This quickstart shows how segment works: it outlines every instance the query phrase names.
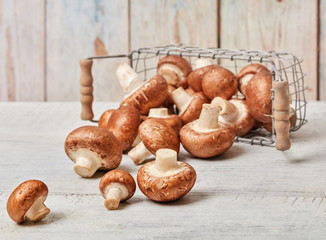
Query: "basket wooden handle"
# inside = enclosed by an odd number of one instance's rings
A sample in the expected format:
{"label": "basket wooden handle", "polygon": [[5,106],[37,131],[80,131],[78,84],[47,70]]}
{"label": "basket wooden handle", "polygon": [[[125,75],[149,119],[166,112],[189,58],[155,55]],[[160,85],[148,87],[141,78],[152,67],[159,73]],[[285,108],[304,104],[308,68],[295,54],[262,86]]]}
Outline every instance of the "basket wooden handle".
{"label": "basket wooden handle", "polygon": [[93,120],[94,115],[92,110],[93,96],[93,79],[91,69],[92,71],[93,60],[83,59],[84,60],[80,60],[81,73],[80,80],[80,101],[82,106],[81,119],[84,120]]}
{"label": "basket wooden handle", "polygon": [[289,110],[290,106],[288,92],[288,81],[274,81],[272,86],[274,90],[275,96],[273,104],[274,110],[274,126],[276,134],[276,141],[275,145],[276,149],[283,151],[290,149],[291,145],[290,136],[289,138],[290,123],[289,116],[290,118]]}

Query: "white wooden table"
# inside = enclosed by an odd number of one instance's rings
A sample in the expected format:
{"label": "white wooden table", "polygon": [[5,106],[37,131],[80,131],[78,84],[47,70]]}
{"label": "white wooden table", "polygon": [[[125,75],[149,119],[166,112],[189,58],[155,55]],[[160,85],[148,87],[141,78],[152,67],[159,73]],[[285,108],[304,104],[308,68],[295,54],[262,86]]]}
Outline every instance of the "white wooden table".
{"label": "white wooden table", "polygon": [[[103,173],[97,173],[93,179],[83,179],[74,173],[73,164],[64,153],[64,140],[70,131],[82,125],[95,124],[79,120],[80,106],[79,102],[69,103],[16,103],[0,103],[0,239],[41,239],[158,239],[162,238],[207,239],[326,239],[326,149],[326,102],[308,102],[307,111],[308,123],[298,131],[291,134],[292,140],[292,147],[289,151],[281,152],[269,147],[253,146],[242,143],[235,143],[227,153],[212,160],[194,159],[182,149],[179,159],[192,165],[197,170],[197,181],[191,192],[179,201],[163,204],[154,202],[146,198],[138,188],[133,198],[119,206],[119,210],[111,211],[106,210],[103,204],[104,200],[98,191],[98,184]],[[29,179],[38,179],[43,181],[49,186],[49,195],[45,203],[52,210],[47,218],[38,223],[15,224],[8,216],[6,210],[6,202],[12,190],[22,182]],[[135,166],[129,156],[125,155],[119,168],[128,171],[135,177],[140,166]],[[97,119],[104,110],[118,105],[96,102],[94,106]]]}

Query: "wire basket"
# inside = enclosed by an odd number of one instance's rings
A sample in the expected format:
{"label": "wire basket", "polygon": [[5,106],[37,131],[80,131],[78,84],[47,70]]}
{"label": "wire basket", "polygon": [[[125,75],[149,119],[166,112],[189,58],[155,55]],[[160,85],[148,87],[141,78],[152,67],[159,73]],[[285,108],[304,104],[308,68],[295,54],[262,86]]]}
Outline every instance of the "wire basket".
{"label": "wire basket", "polygon": [[[304,91],[306,90],[304,83],[304,79],[305,75],[302,71],[301,64],[304,61],[289,53],[281,53],[273,51],[267,52],[259,51],[236,50],[212,48],[204,48],[188,46],[182,45],[172,45],[150,48],[141,48],[126,54],[106,56],[97,56],[88,58],[87,60],[110,58],[128,58],[132,67],[145,82],[153,76],[157,74],[157,64],[162,57],[170,55],[177,55],[183,57],[189,61],[193,67],[197,58],[209,58],[215,61],[221,66],[230,70],[236,75],[242,68],[251,63],[259,63],[265,66],[271,71],[273,82],[279,81],[288,82],[288,95],[290,106],[294,109],[296,116],[295,124],[290,128],[290,132],[296,131],[307,122],[306,117],[306,103]],[[236,137],[235,141],[239,142],[243,142],[251,144],[258,144],[264,146],[275,146],[275,131],[274,102],[275,94],[274,89],[271,89],[272,93],[273,106],[272,113],[272,133],[269,132],[262,128],[257,129],[250,132],[246,135],[242,137]],[[240,92],[233,97],[243,97]],[[81,89],[81,94],[83,94]]]}

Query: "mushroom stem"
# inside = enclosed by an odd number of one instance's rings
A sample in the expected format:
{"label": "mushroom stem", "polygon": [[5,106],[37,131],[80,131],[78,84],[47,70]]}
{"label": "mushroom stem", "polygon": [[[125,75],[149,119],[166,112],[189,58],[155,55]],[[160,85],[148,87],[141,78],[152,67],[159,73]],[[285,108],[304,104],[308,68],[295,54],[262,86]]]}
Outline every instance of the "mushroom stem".
{"label": "mushroom stem", "polygon": [[122,192],[119,188],[113,187],[115,188],[111,188],[107,194],[106,197],[104,204],[107,209],[112,210],[117,209],[119,205],[122,196]]}
{"label": "mushroom stem", "polygon": [[151,108],[149,112],[148,118],[149,117],[160,118],[169,117],[168,110],[167,108]]}
{"label": "mushroom stem", "polygon": [[217,106],[209,104],[203,104],[202,110],[198,121],[198,130],[203,131],[214,129],[218,128],[219,124],[218,122],[219,114],[219,113],[221,109],[219,106]]}
{"label": "mushroom stem", "polygon": [[225,120],[225,121],[230,123],[235,121],[237,118],[239,114],[239,111],[237,107],[233,104],[227,100],[224,99],[220,97],[216,97],[212,100],[211,104],[214,105],[221,107],[221,111],[219,113]]}
{"label": "mushroom stem", "polygon": [[145,160],[151,155],[151,152],[147,149],[143,143],[144,142],[140,142],[139,144],[130,151],[128,152],[128,156],[133,160],[135,164],[139,165],[140,164]]}
{"label": "mushroom stem", "polygon": [[212,60],[213,59],[207,58],[200,58],[196,60],[195,65],[195,69],[197,69],[211,65],[213,65],[214,64]]}
{"label": "mushroom stem", "polygon": [[96,171],[100,168],[101,164],[97,158],[89,156],[86,156],[81,154],[77,157],[76,158],[76,163],[74,167],[75,172],[79,175],[83,177],[92,177]]}
{"label": "mushroom stem", "polygon": [[46,217],[50,212],[50,209],[47,208],[44,203],[43,203],[45,199],[43,197],[39,197],[28,210],[23,218],[28,219],[33,222],[39,221]]}
{"label": "mushroom stem", "polygon": [[125,63],[119,66],[116,71],[116,76],[117,76],[122,87],[125,93],[127,93],[131,92],[143,83],[140,79],[138,75],[129,65]]}
{"label": "mushroom stem", "polygon": [[171,93],[171,97],[172,99],[179,111],[179,116],[182,115],[185,110],[186,110],[192,99],[192,97],[181,87],[179,87]]}
{"label": "mushroom stem", "polygon": [[164,172],[168,171],[172,169],[178,168],[177,159],[177,152],[173,150],[169,149],[159,149],[156,153],[155,165],[156,169],[162,172]]}

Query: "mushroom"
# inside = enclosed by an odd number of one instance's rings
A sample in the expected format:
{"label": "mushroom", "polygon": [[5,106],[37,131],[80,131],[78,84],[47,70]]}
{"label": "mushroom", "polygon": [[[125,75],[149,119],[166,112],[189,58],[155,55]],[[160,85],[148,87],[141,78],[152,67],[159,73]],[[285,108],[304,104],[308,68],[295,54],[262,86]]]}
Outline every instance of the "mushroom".
{"label": "mushroom", "polygon": [[183,125],[182,119],[177,115],[174,114],[170,115],[169,116],[168,109],[166,108],[151,108],[148,117],[148,119],[154,118],[154,119],[158,118],[166,122],[178,135],[180,130]]}
{"label": "mushroom", "polygon": [[210,59],[204,58],[200,58],[196,60],[195,65],[196,66],[194,71],[189,74],[187,79],[188,83],[189,86],[196,92],[203,91],[202,86],[202,80],[205,74],[214,69],[219,67],[218,65],[214,65],[212,60]]}
{"label": "mushroom", "polygon": [[268,71],[260,71],[253,76],[247,84],[246,89],[246,101],[248,105],[251,115],[258,121],[263,123],[267,123],[272,121],[271,114],[272,116],[272,74]]}
{"label": "mushroom", "polygon": [[117,169],[108,172],[102,177],[99,186],[100,191],[102,195],[105,199],[104,206],[109,210],[113,210],[118,208],[120,202],[125,201],[129,199],[134,195],[136,188],[136,184],[133,178],[129,173],[122,170]]}
{"label": "mushroom", "polygon": [[116,137],[109,130],[95,126],[84,126],[76,129],[70,133],[67,137],[65,141],[65,151],[68,156],[75,164],[74,171],[79,175],[83,177],[91,177],[98,170],[108,170],[116,168],[119,166],[122,158],[122,152],[120,143]]}
{"label": "mushroom", "polygon": [[119,141],[120,142],[122,151],[124,151],[128,149],[133,143],[138,133],[138,128],[141,122],[140,115],[139,111],[135,108],[131,106],[123,106],[113,112],[111,116],[107,125],[107,129],[113,133],[114,135]]}
{"label": "mushroom", "polygon": [[[296,114],[295,110],[291,107],[290,106],[289,112],[290,116],[289,121],[290,119],[290,127],[291,127],[295,126],[296,120]],[[272,133],[273,128],[272,126],[272,122],[268,122],[270,123],[264,123],[262,124],[265,129],[271,133]],[[275,135],[275,130],[274,133]]]}
{"label": "mushroom", "polygon": [[163,57],[158,63],[157,69],[157,73],[163,76],[170,85],[178,87],[182,85],[185,89],[188,85],[187,82],[187,77],[192,70],[192,68],[189,62],[185,59],[179,56],[173,55],[168,55],[170,56]]}
{"label": "mushroom", "polygon": [[113,109],[108,109],[110,110],[105,110],[107,111],[103,112],[98,122],[98,126],[102,128],[106,128],[109,120],[112,114],[115,110]]}
{"label": "mushroom", "polygon": [[260,64],[251,64],[241,69],[237,76],[239,89],[241,93],[245,96],[246,96],[246,87],[251,78],[257,73],[263,71],[269,71],[266,67]]}
{"label": "mushroom", "polygon": [[133,160],[135,164],[141,164],[145,160],[152,154],[156,155],[155,154],[158,149],[165,148],[172,149],[179,153],[180,146],[180,142],[177,134],[167,123],[160,119],[146,119],[139,127],[139,134],[142,141],[134,148],[128,152],[128,156]]}
{"label": "mushroom", "polygon": [[120,106],[128,105],[129,106],[133,106],[140,111],[141,114],[147,115],[150,108],[158,107],[163,104],[168,95],[168,85],[166,81],[161,75],[156,75],[132,92],[121,102]]}
{"label": "mushroom", "polygon": [[205,95],[211,100],[217,96],[221,97],[225,99],[229,99],[237,90],[238,83],[237,82],[236,76],[230,71],[229,70],[219,66],[214,68],[205,74],[202,79],[202,88]]}
{"label": "mushroom", "polygon": [[200,113],[202,108],[203,103],[209,103],[209,99],[202,93],[204,92],[198,92],[191,96],[181,87],[179,87],[179,88],[174,91],[173,91],[171,95],[174,102],[175,103],[179,113],[178,115],[180,116],[184,123],[187,123],[199,118]]}
{"label": "mushroom", "polygon": [[138,87],[140,86],[145,82],[141,81],[141,80],[139,76],[131,67],[131,66],[126,63],[119,65],[116,71],[116,75],[118,78],[119,82],[123,89],[126,94],[128,94],[130,93]]}
{"label": "mushroom", "polygon": [[233,128],[227,124],[218,121],[219,119],[219,112],[221,109],[221,107],[209,104],[204,104],[201,114],[199,119],[189,123],[183,126],[180,131],[180,139],[185,149],[195,157],[206,158],[213,157],[225,152],[231,147],[235,139],[235,132]]}
{"label": "mushroom", "polygon": [[226,100],[220,97],[217,97],[212,100],[211,104],[214,105],[221,107],[221,111],[219,113],[219,120],[220,122],[228,124],[234,128],[237,137],[238,136],[242,136],[249,132],[253,127],[255,123],[255,119],[250,115],[248,107],[245,101],[240,99],[236,99]]}
{"label": "mushroom", "polygon": [[44,182],[37,180],[29,180],[20,184],[11,194],[7,202],[7,211],[10,218],[14,221],[18,223],[22,223],[26,220],[29,220],[33,222],[39,221],[46,217],[50,213],[50,209],[45,206],[43,202],[46,200],[48,193],[48,188]]}
{"label": "mushroom", "polygon": [[160,202],[173,201],[178,199],[184,196],[191,190],[195,183],[196,179],[196,172],[192,166],[184,162],[177,161],[177,154],[174,150],[168,149],[161,149],[156,152],[156,160],[147,163],[142,166],[139,170],[137,176],[137,182],[140,189],[143,194],[152,200]]}

